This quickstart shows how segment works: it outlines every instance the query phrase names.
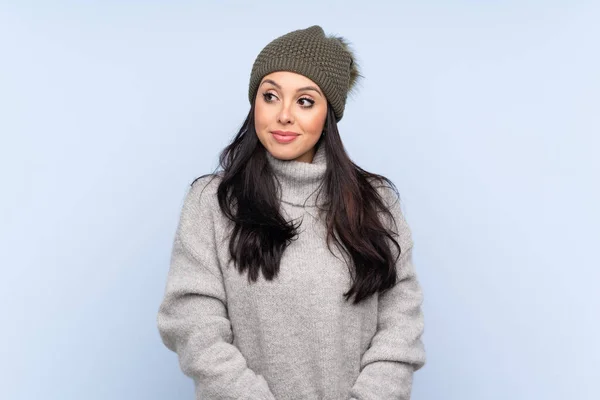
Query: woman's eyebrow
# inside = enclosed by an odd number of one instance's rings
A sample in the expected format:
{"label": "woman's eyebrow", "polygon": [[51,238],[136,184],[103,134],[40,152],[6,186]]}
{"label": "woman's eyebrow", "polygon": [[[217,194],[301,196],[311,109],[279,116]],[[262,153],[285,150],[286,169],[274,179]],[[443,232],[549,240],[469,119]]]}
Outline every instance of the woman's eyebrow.
{"label": "woman's eyebrow", "polygon": [[313,86],[307,86],[305,87],[304,87],[297,89],[297,92],[303,91],[310,90],[316,91],[318,94],[322,96],[321,91],[320,93],[319,89]]}
{"label": "woman's eyebrow", "polygon": [[261,85],[265,83],[269,83],[273,85],[279,89],[281,89],[281,86],[274,81],[270,79],[265,79],[261,84]]}
{"label": "woman's eyebrow", "polygon": [[[313,86],[304,86],[306,87],[298,88],[296,92],[304,91],[308,90],[312,90],[317,92],[318,94],[322,96],[322,94],[317,87]],[[266,79],[260,84],[268,83],[272,84],[272,85],[281,90],[281,86],[274,81],[270,79]]]}

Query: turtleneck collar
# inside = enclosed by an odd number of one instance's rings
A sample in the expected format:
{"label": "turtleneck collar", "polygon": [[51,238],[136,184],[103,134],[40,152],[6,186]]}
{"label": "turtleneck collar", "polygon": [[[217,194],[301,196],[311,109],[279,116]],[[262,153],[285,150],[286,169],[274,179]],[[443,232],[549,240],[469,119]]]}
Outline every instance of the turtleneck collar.
{"label": "turtleneck collar", "polygon": [[320,145],[315,154],[311,163],[296,161],[281,160],[276,158],[266,151],[267,159],[276,177],[281,185],[281,190],[280,197],[281,201],[301,206],[313,206],[322,205],[326,200],[326,196],[323,192],[317,202],[317,196],[326,171],[326,160],[325,145]]}

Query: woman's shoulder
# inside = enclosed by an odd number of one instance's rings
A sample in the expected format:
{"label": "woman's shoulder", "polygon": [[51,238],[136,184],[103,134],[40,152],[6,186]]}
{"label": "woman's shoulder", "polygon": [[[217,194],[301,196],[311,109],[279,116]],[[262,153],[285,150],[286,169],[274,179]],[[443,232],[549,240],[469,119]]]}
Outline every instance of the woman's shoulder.
{"label": "woman's shoulder", "polygon": [[198,177],[193,180],[190,185],[191,189],[204,191],[208,190],[209,193],[216,194],[217,189],[222,179],[222,172],[216,172],[214,173],[206,174]]}
{"label": "woman's shoulder", "polygon": [[205,206],[215,205],[218,204],[217,195],[217,190],[222,178],[222,174],[219,172],[200,176],[194,179],[190,184],[188,188],[186,197],[187,202],[192,202],[196,204],[201,204]]}
{"label": "woman's shoulder", "polygon": [[375,175],[368,178],[367,179],[373,188],[374,188],[386,207],[389,209],[395,206],[399,203],[400,199],[400,195],[398,190],[393,181],[386,177],[381,175]]}
{"label": "woman's shoulder", "polygon": [[[378,176],[370,179],[371,185],[375,188],[383,203],[389,213],[383,213],[385,224],[392,229],[399,238],[399,243],[403,249],[412,247],[413,243],[412,232],[402,209],[400,194],[395,184],[388,178],[382,176]],[[386,218],[391,216],[391,219]]]}

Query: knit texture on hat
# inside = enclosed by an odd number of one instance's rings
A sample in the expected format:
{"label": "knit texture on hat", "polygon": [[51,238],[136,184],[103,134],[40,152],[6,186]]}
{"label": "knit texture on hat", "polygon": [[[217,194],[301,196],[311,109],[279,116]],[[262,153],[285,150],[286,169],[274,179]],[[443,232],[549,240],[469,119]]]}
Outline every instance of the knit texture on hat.
{"label": "knit texture on hat", "polygon": [[326,36],[322,28],[317,24],[306,29],[296,30],[277,38],[264,47],[255,60],[251,73],[249,89],[249,99],[252,104],[262,77],[276,71],[290,71],[306,76],[317,84],[321,89],[334,110],[337,122],[342,119],[348,93],[353,89],[357,80],[360,76],[354,54],[350,49],[348,41],[342,37],[334,36]]}

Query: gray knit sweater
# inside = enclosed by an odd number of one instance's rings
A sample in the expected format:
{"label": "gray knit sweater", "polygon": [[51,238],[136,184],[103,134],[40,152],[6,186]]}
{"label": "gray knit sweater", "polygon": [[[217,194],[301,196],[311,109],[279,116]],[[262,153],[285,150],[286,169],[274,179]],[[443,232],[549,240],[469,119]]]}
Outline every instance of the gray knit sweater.
{"label": "gray knit sweater", "polygon": [[315,190],[326,172],[325,148],[321,146],[312,163],[278,160],[267,153],[268,159],[281,183],[281,209],[286,218],[303,218],[298,237],[284,251],[278,277],[268,282],[261,275],[257,282],[249,283],[246,274],[240,276],[229,258],[228,249],[230,222],[221,214],[216,197],[218,179],[201,178],[193,184],[186,196],[175,237],[164,299],[158,313],[158,328],[164,344],[177,354],[182,372],[194,379],[197,399],[275,399],[279,400],[298,399],[365,400],[410,399],[413,372],[424,365],[425,355],[421,337],[423,331],[422,292],[415,275],[411,257],[413,243],[410,230],[401,212],[399,199],[389,187],[379,188],[396,219],[402,253],[397,265],[399,278],[396,286],[382,295],[375,295],[357,306],[345,301],[342,294],[350,288],[350,277],[342,253],[332,244],[333,255],[326,247],[326,226],[318,217]]}

